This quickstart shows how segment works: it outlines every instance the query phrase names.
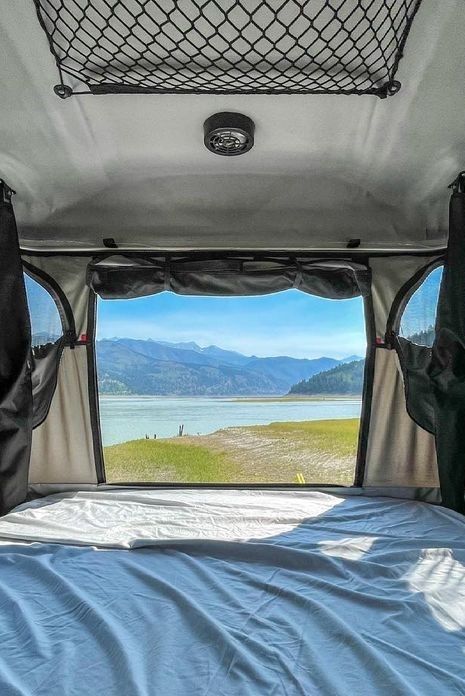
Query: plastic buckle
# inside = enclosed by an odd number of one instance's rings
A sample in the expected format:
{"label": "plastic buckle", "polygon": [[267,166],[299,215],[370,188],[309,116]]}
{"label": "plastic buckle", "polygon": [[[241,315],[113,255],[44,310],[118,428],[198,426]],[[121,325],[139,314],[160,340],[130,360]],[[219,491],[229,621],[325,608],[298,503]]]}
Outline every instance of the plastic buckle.
{"label": "plastic buckle", "polygon": [[16,192],[8,186],[4,180],[0,179],[0,198],[1,202],[7,203],[11,203],[11,198]]}
{"label": "plastic buckle", "polygon": [[448,188],[453,190],[454,193],[464,193],[465,191],[465,171],[461,171],[456,178],[451,184],[449,184]]}

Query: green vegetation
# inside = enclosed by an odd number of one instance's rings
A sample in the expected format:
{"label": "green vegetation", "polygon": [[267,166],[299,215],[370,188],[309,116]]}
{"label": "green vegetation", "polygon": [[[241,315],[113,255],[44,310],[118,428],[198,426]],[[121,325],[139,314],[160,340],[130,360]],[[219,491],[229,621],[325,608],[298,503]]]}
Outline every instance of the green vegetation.
{"label": "green vegetation", "polygon": [[225,400],[230,402],[237,403],[285,403],[289,402],[293,403],[302,401],[319,402],[323,402],[328,401],[332,402],[337,401],[347,401],[362,395],[333,394],[329,395],[321,394],[317,395],[297,394],[290,393],[283,396],[271,396],[249,397],[237,397]]}
{"label": "green vegetation", "polygon": [[349,394],[361,394],[363,388],[364,370],[365,360],[359,360],[339,365],[331,369],[313,376],[306,380],[302,380],[291,388],[289,394],[303,394],[307,395],[322,394],[336,394],[340,395]]}
{"label": "green vegetation", "polygon": [[340,419],[334,420],[275,423],[269,425],[234,428],[227,428],[205,436],[150,440],[137,440],[107,447],[104,451],[108,482],[136,481],[224,483],[337,483],[350,486],[353,482],[358,436],[359,419]]}
{"label": "green vegetation", "polygon": [[189,438],[174,438],[172,439],[150,440],[145,439],[126,442],[104,448],[105,464],[108,481],[162,481],[209,482],[234,480],[235,468],[223,453],[215,451],[203,446],[184,442]]}
{"label": "green vegetation", "polygon": [[104,394],[113,395],[129,395],[132,393],[123,382],[113,379],[106,376],[99,380],[99,389],[100,393]]}
{"label": "green vegetation", "polygon": [[356,446],[358,435],[359,419],[335,419],[331,420],[284,422],[273,423],[263,426],[251,426],[247,429],[257,433],[297,442],[306,449],[333,455],[340,457],[355,456],[354,443]]}
{"label": "green vegetation", "polygon": [[406,337],[409,341],[413,343],[418,345],[430,347],[433,345],[435,337],[435,330],[434,326],[431,326],[427,329],[419,332]]}

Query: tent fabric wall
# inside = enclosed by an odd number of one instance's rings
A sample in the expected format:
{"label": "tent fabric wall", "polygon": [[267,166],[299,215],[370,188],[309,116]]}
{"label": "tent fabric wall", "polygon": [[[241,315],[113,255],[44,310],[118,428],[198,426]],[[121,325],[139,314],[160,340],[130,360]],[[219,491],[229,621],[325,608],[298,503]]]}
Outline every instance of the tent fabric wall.
{"label": "tent fabric wall", "polygon": [[425,255],[381,256],[369,259],[372,272],[372,292],[377,342],[374,367],[373,390],[370,412],[370,425],[367,446],[367,459],[364,478],[364,486],[403,486],[411,489],[412,498],[423,494],[415,488],[438,488],[439,484],[434,437],[421,428],[407,413],[403,375],[395,350],[385,342],[394,303],[399,301],[399,312],[403,301],[412,290],[411,285],[412,278],[425,274],[443,258],[443,254]]}
{"label": "tent fabric wall", "polygon": [[375,365],[372,404],[370,416],[370,431],[367,452],[367,463],[364,480],[364,486],[396,486],[411,487],[412,497],[416,497],[415,488],[438,488],[439,484],[434,437],[418,426],[409,416],[406,409],[403,379],[395,351],[382,348],[377,348],[375,356]]}
{"label": "tent fabric wall", "polygon": [[61,360],[56,388],[48,415],[44,422],[33,431],[31,460],[29,474],[29,484],[40,483],[54,484],[59,483],[97,483],[97,477],[94,453],[93,433],[89,405],[88,374],[88,352],[85,346],[77,346],[73,349],[65,348]]}
{"label": "tent fabric wall", "polygon": [[[378,345],[375,349],[373,396],[365,409],[370,425],[366,447],[366,462],[363,481],[364,492],[385,491],[387,495],[434,500],[438,486],[437,466],[435,455],[434,438],[420,428],[407,414],[402,375],[395,351]],[[92,438],[99,423],[91,423],[95,415],[89,407],[95,394],[87,394],[89,353],[82,344],[73,350],[66,348],[60,368],[59,381],[48,418],[34,433],[34,439],[30,483],[35,486],[45,484],[60,486],[73,483],[97,485],[98,477]],[[375,325],[373,333],[383,342],[393,301],[413,277],[439,260],[442,254],[366,256],[355,252],[351,255],[355,264],[370,267],[372,276],[371,283]],[[79,332],[87,334],[88,328],[89,288],[85,286],[86,270],[89,263],[94,267],[98,260],[108,264],[109,254],[101,255],[53,256],[27,256],[28,260],[52,276],[63,289],[72,306]]]}
{"label": "tent fabric wall", "polygon": [[89,374],[92,370],[92,356],[88,345],[93,329],[90,324],[89,307],[93,296],[85,282],[88,257],[57,255],[24,255],[23,259],[30,266],[51,279],[65,296],[72,312],[77,341],[74,348],[64,347],[58,370],[57,382],[47,417],[33,432],[29,484],[41,483],[97,484],[99,464],[95,455],[98,450],[97,435],[98,424],[95,420],[92,407],[95,403],[95,394],[89,388]]}

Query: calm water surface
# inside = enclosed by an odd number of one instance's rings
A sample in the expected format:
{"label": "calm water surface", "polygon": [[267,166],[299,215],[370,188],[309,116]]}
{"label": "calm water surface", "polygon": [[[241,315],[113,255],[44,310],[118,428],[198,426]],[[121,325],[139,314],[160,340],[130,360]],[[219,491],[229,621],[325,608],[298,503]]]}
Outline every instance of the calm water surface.
{"label": "calm water surface", "polygon": [[108,445],[145,437],[146,434],[163,438],[177,435],[179,425],[184,423],[184,433],[192,435],[210,433],[225,427],[266,424],[277,421],[296,421],[360,417],[361,401],[356,398],[319,400],[273,401],[236,401],[232,399],[155,397],[125,396],[104,396],[100,396],[100,410],[103,445]]}

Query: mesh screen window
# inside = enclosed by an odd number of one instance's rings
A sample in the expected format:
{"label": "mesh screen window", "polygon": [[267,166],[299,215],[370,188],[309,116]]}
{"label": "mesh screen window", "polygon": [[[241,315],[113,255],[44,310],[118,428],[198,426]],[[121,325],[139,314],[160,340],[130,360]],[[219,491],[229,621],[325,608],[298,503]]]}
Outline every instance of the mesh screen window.
{"label": "mesh screen window", "polygon": [[46,33],[61,76],[61,84],[54,90],[63,97],[89,90],[93,93],[124,92],[189,93],[307,93],[374,94],[384,97],[397,92],[400,86],[395,78],[412,22],[421,0],[204,0],[119,0],[35,0],[39,19]]}
{"label": "mesh screen window", "polygon": [[163,293],[151,297],[128,300],[98,300],[96,346],[100,419],[107,482],[230,483],[328,483],[353,485],[355,472],[366,346],[363,299],[328,300],[291,290],[259,297],[195,297]]}
{"label": "mesh screen window", "polygon": [[435,324],[441,279],[442,279],[443,267],[441,266],[431,272],[413,294],[408,301],[401,318],[400,327],[400,336],[416,344],[430,347],[433,345],[435,333]]}
{"label": "mesh screen window", "polygon": [[48,291],[39,283],[27,274],[24,277],[31,324],[32,342],[33,347],[41,346],[55,342],[62,337],[63,332],[61,318],[54,300]]}

